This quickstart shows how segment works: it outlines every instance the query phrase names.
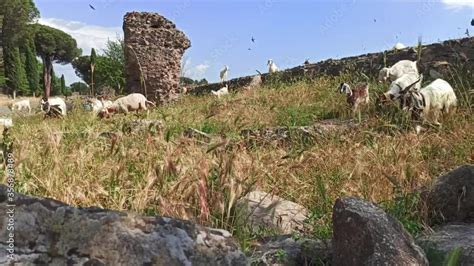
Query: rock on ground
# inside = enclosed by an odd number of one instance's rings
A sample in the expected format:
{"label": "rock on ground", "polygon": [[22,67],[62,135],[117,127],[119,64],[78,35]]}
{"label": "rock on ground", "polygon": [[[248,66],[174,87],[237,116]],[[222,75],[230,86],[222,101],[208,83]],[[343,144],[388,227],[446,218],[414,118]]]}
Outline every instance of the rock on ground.
{"label": "rock on ground", "polygon": [[255,247],[253,247],[250,256],[251,265],[283,265],[287,266],[308,265],[326,265],[330,262],[331,252],[330,242],[315,239],[299,238],[289,235],[282,235],[280,236],[270,237],[262,239]]}
{"label": "rock on ground", "polygon": [[333,265],[429,265],[422,249],[414,243],[414,241],[410,234],[406,232],[401,223],[386,213],[380,208],[373,204],[356,198],[344,198],[336,200],[334,207],[333,212],[333,240],[332,244],[333,250]]}
{"label": "rock on ground", "polygon": [[125,15],[123,25],[124,37],[125,70],[127,85],[127,93],[138,92],[143,94],[150,100],[161,104],[168,103],[177,99],[179,92],[179,79],[181,67],[181,59],[186,49],[190,47],[190,42],[183,32],[178,30],[174,24],[159,14],[144,12],[130,12]]}
{"label": "rock on ground", "polygon": [[273,229],[285,234],[290,234],[296,232],[301,232],[305,230],[305,221],[308,216],[308,210],[302,206],[274,195],[269,194],[261,191],[252,191],[242,198],[238,200],[237,205],[240,211],[239,216],[245,219],[245,223],[251,226],[254,231],[258,231],[262,228]]}
{"label": "rock on ground", "polygon": [[[96,208],[75,208],[54,200],[37,198],[17,194],[14,210],[15,221],[14,226],[15,262],[25,265],[247,265],[246,258],[227,231],[203,227],[189,222],[163,217],[147,217]],[[2,215],[0,221],[0,265],[5,265],[8,261],[7,253],[8,239],[8,216]],[[13,207],[8,207],[7,187],[0,184],[0,213],[5,214]]]}
{"label": "rock on ground", "polygon": [[441,224],[449,222],[474,222],[474,165],[464,165],[442,176],[437,178],[433,186],[428,195],[427,204],[430,216],[430,220],[432,224]]}
{"label": "rock on ground", "polygon": [[435,232],[429,235],[421,237],[416,241],[424,250],[431,265],[443,265],[447,257],[454,252],[456,252],[455,249],[459,248],[460,255],[456,265],[474,265],[474,224],[449,224],[441,227],[435,230]]}

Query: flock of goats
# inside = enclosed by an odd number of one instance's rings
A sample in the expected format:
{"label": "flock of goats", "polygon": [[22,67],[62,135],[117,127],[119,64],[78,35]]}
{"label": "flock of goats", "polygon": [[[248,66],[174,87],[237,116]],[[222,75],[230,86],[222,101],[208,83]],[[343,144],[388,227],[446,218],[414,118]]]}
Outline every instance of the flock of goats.
{"label": "flock of goats", "polygon": [[[419,74],[416,61],[402,60],[392,66],[382,68],[379,73],[378,81],[384,83],[391,82],[387,91],[381,95],[379,99],[382,104],[386,104],[392,102],[398,102],[403,110],[411,112],[413,118],[418,121],[425,120],[432,114],[434,124],[440,125],[438,120],[441,112],[449,113],[457,104],[457,98],[451,85],[446,81],[442,79],[437,79],[422,88],[423,75]],[[100,97],[96,98],[87,98],[84,103],[85,106],[101,118],[107,118],[116,113],[127,113],[133,111],[147,110],[147,106],[156,106],[153,102],[147,100],[145,96],[139,93],[133,93],[119,98],[114,101],[106,100]],[[360,106],[369,104],[369,83],[355,85],[352,89],[348,83],[341,83],[338,89],[340,93],[346,94],[347,102],[352,108],[353,112],[360,111]],[[55,97],[47,100],[41,99],[41,109],[45,115],[63,117],[66,115],[67,109],[66,103],[61,97]],[[31,108],[29,100],[22,100],[9,104],[10,110],[26,110],[31,113]],[[227,83],[223,88],[211,92],[219,98],[224,95],[229,94]],[[267,63],[269,73],[274,73],[280,70],[270,58]],[[225,81],[229,69],[226,65],[220,73],[221,82]],[[12,126],[12,122],[10,118],[3,118],[0,123],[7,127]],[[417,134],[421,130],[421,126],[417,125],[416,128]]]}
{"label": "flock of goats", "polygon": [[[457,98],[451,85],[446,81],[439,78],[422,88],[423,75],[419,73],[416,61],[405,60],[401,60],[390,67],[384,67],[379,72],[378,81],[382,83],[390,83],[388,90],[383,94],[379,98],[380,103],[385,105],[391,102],[398,102],[402,110],[411,112],[413,118],[417,121],[421,120],[426,121],[431,115],[434,124],[440,126],[438,119],[441,112],[449,113],[457,104]],[[347,102],[352,108],[353,112],[360,111],[360,106],[369,104],[370,100],[369,95],[369,83],[357,84],[353,89],[348,83],[341,83],[338,89],[340,93],[346,94]],[[228,94],[228,84],[216,91],[211,92],[218,97]],[[269,73],[274,73],[280,70],[270,58],[267,63]],[[228,71],[228,66],[224,66],[224,69],[220,73],[221,82],[224,82]],[[417,133],[421,131],[421,126],[417,124],[416,129]]]}

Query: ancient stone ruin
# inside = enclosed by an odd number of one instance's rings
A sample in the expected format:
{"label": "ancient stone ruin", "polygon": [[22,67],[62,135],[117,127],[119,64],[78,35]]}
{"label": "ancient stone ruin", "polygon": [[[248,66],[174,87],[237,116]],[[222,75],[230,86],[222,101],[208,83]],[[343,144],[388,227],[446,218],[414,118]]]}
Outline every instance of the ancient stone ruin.
{"label": "ancient stone ruin", "polygon": [[178,95],[180,70],[181,68],[181,59],[186,49],[190,47],[190,42],[183,32],[177,29],[175,24],[158,14],[146,12],[129,12],[124,17],[123,29],[124,31],[124,41],[125,45],[124,49],[125,57],[126,89],[128,93],[138,92],[146,95],[148,99],[156,102],[160,104],[164,104],[176,99]]}

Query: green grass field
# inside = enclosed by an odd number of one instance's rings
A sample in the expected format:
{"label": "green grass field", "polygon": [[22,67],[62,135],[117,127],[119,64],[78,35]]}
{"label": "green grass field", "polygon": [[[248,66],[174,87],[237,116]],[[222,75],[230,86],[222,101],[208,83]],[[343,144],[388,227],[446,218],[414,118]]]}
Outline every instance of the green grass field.
{"label": "green grass field", "polygon": [[[371,101],[370,107],[362,111],[362,124],[349,132],[323,137],[312,142],[297,141],[289,145],[268,145],[249,148],[239,134],[242,129],[256,129],[275,126],[302,126],[326,119],[349,119],[351,114],[344,97],[335,91],[343,78],[322,77],[317,79],[280,83],[276,80],[259,89],[230,95],[219,100],[211,95],[199,97],[185,96],[172,105],[156,108],[148,113],[117,115],[107,120],[101,120],[89,113],[77,109],[61,120],[43,120],[41,115],[15,117],[11,133],[17,165],[16,187],[19,192],[44,197],[50,197],[75,206],[97,206],[110,209],[132,211],[144,214],[172,216],[231,231],[245,245],[256,236],[236,221],[234,208],[236,200],[251,189],[260,189],[299,203],[312,211],[308,222],[311,226],[310,234],[321,237],[330,237],[332,205],[337,197],[356,196],[379,203],[391,213],[398,217],[410,232],[416,233],[423,229],[425,214],[419,204],[418,189],[431,183],[433,179],[448,170],[465,163],[474,163],[474,120],[471,98],[461,101],[456,114],[441,118],[442,128],[429,127],[419,135],[415,134],[408,118],[393,106],[382,110],[374,105],[376,94],[386,89],[375,81],[370,84]],[[128,134],[122,132],[122,124],[138,118],[160,119],[164,124],[163,131],[150,131]],[[204,144],[182,136],[182,132],[189,126],[217,137],[211,144]],[[117,137],[113,139],[98,136],[102,132],[117,132]],[[462,93],[471,88],[462,87]]]}

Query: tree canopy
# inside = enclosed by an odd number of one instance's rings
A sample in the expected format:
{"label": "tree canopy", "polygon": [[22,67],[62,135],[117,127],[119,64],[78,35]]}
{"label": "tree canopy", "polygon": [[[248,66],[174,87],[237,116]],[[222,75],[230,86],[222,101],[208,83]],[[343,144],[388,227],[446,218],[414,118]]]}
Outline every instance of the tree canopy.
{"label": "tree canopy", "polygon": [[110,87],[115,89],[119,93],[121,93],[125,83],[124,66],[125,61],[123,51],[123,44],[121,40],[116,41],[108,41],[106,49],[104,49],[102,55],[96,55],[95,63],[93,65],[91,61],[91,56],[81,56],[73,60],[72,65],[77,75],[85,82],[92,85],[91,72],[92,74],[92,66],[94,66],[94,87],[100,90],[101,87]]}
{"label": "tree canopy", "polygon": [[43,62],[43,75],[44,97],[48,99],[51,89],[51,78],[53,63],[65,64],[70,63],[78,56],[82,53],[81,49],[77,48],[77,43],[70,35],[60,30],[39,24],[33,24],[34,36],[34,41],[37,55],[40,56]]}

